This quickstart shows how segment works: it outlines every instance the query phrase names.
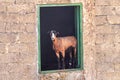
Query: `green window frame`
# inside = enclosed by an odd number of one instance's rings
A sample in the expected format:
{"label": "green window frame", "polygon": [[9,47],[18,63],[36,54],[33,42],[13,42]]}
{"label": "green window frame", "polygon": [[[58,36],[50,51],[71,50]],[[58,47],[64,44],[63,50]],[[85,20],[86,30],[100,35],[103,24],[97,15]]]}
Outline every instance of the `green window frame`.
{"label": "green window frame", "polygon": [[[82,3],[73,3],[69,4],[47,4],[37,5],[37,22],[38,36],[38,65],[37,63],[38,67],[38,72],[41,73],[55,72],[64,71],[72,71],[79,70],[83,70],[84,69],[83,65],[84,67],[83,62],[83,35],[82,22],[83,8],[83,7]],[[58,7],[59,6],[74,6],[75,8],[75,25],[77,29],[75,30],[77,30],[76,35],[77,33],[77,50],[78,54],[77,52],[78,60],[78,68],[72,69],[57,70],[52,70],[42,71],[41,68],[41,53],[40,38],[40,8],[43,7]]]}

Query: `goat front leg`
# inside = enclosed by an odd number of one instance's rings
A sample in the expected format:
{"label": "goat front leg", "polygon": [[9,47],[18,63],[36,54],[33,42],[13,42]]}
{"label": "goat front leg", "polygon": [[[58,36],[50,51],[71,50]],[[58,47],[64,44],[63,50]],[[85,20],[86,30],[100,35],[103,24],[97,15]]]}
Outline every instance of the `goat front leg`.
{"label": "goat front leg", "polygon": [[62,68],[61,67],[60,64],[60,56],[59,52],[56,53],[58,64],[58,69]]}
{"label": "goat front leg", "polygon": [[62,69],[65,69],[65,51],[62,51],[62,58],[63,56],[62,61]]}

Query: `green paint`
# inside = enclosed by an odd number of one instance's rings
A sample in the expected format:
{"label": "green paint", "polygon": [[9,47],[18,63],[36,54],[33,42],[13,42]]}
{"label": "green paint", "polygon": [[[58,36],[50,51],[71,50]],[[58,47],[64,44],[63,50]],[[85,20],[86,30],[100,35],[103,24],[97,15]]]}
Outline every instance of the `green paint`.
{"label": "green paint", "polygon": [[81,56],[80,54],[81,58],[80,56],[81,60],[81,69],[84,69],[84,66],[83,61],[84,59],[83,56],[84,58],[83,53],[84,53],[83,50],[83,26],[82,28],[83,24],[81,23],[83,23],[82,19],[83,13],[83,6],[84,5],[80,4],[80,47],[81,45],[80,50]]}
{"label": "green paint", "polygon": [[[60,72],[75,71],[79,70],[83,70],[83,37],[82,22],[82,14],[83,14],[82,10],[83,6],[82,8],[82,3],[75,3],[73,4],[45,4],[37,5],[37,22],[38,26],[37,24],[38,28],[38,72],[41,73],[45,74],[46,73]],[[77,51],[78,53],[77,52],[78,56],[77,54],[78,60],[78,67],[74,69],[70,69],[60,70],[53,70],[41,71],[41,55],[40,40],[40,7],[57,7],[58,6],[74,6],[75,8],[75,24],[77,31],[76,29],[77,33],[76,32],[77,36],[77,40],[78,44],[77,47]]]}
{"label": "green paint", "polygon": [[37,6],[37,22],[38,34],[37,33],[38,37],[38,72],[42,71],[41,70],[41,53],[40,55],[41,51],[40,48],[41,50],[40,45],[40,8],[41,7]]}
{"label": "green paint", "polygon": [[63,6],[81,6],[83,4],[81,3],[72,3],[70,4],[40,4],[36,6],[41,7],[50,7]]}
{"label": "green paint", "polygon": [[77,53],[78,59],[78,67],[80,67],[80,37],[79,39],[80,35],[79,33],[80,31],[79,27],[80,29],[80,20],[79,16],[80,18],[79,14],[80,14],[79,10],[79,6],[77,6],[76,9],[77,9],[76,13],[77,21],[76,20],[77,24],[77,27],[76,25],[77,29],[77,49],[78,55]]}

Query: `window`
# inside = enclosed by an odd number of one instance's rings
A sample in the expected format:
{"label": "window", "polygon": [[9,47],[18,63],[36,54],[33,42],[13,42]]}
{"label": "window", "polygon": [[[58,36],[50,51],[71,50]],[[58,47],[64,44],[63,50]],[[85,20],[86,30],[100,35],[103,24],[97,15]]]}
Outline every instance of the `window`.
{"label": "window", "polygon": [[[53,71],[66,70],[74,70],[83,69],[83,55],[82,32],[82,5],[81,3],[79,4],[65,4],[43,5],[39,5],[37,6],[38,28],[38,64],[39,72]],[[66,42],[70,42],[69,44],[65,43],[65,44],[69,47],[64,50],[60,51],[62,49],[58,49],[64,46],[65,45],[61,45],[65,42],[63,40],[63,43],[60,43],[61,41],[56,42],[58,43],[54,43],[54,41],[59,40],[57,39],[61,37],[62,39],[63,37],[66,38],[66,37],[68,38]],[[62,46],[58,48],[59,47],[54,46],[54,49],[53,47],[53,43],[54,45],[58,44],[59,42],[60,46]],[[51,34],[57,37],[53,38],[50,34]],[[73,41],[74,43],[76,42],[76,46],[74,46]],[[65,51],[65,56],[63,56],[63,54]],[[70,36],[70,38],[67,37]],[[53,39],[53,40],[51,39],[52,37]],[[75,51],[76,48],[76,53]],[[58,33],[60,34],[57,34]],[[58,35],[55,35],[56,34]],[[76,38],[76,41],[75,40]]]}

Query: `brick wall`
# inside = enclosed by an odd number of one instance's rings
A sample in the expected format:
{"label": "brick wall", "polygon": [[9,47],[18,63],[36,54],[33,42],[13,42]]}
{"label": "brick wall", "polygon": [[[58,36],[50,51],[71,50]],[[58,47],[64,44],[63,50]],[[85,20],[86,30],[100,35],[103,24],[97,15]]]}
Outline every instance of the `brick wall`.
{"label": "brick wall", "polygon": [[[0,80],[85,80],[119,80],[120,78],[120,54],[119,56],[120,50],[120,1],[118,0],[95,0],[97,1],[91,0],[0,0]],[[44,4],[65,3],[79,3],[82,2],[83,4],[83,36],[84,58],[84,70],[80,71],[66,72],[53,73],[45,74],[38,74],[37,67],[37,30],[36,32],[37,26],[37,18],[36,13],[37,15],[36,6],[38,4]]]}
{"label": "brick wall", "polygon": [[29,0],[26,2],[25,2],[22,0],[0,0],[0,80],[37,80],[37,75],[36,77],[37,69],[36,67],[37,65],[36,57],[37,51],[36,47],[37,49],[36,43],[37,39],[36,30],[36,21],[35,17],[36,13],[36,7],[34,3],[33,2],[29,2]]}
{"label": "brick wall", "polygon": [[96,64],[97,80],[120,80],[120,0],[96,0],[95,4],[96,12],[95,16],[96,22]]}

